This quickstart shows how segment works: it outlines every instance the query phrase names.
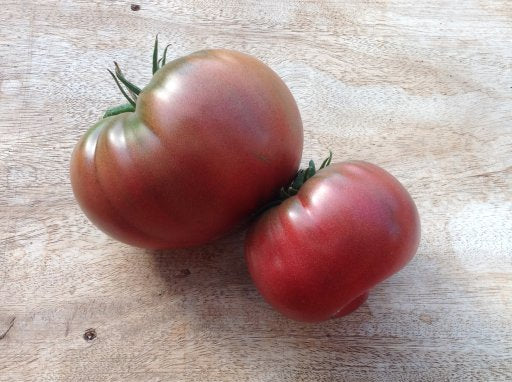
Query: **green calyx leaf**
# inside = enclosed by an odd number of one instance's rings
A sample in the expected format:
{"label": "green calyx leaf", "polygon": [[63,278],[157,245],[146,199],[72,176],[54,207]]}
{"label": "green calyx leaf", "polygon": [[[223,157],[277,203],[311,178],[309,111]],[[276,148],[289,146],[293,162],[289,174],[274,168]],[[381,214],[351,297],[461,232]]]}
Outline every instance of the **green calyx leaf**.
{"label": "green calyx leaf", "polygon": [[134,112],[135,108],[132,104],[128,103],[126,104],[125,104],[108,109],[103,116],[103,118],[105,118],[123,113],[128,112]]}
{"label": "green calyx leaf", "polygon": [[[255,212],[252,216],[258,216],[267,210],[282,203],[286,199],[297,194],[305,182],[312,177],[317,173],[315,164],[313,160],[310,160],[307,168],[299,170],[296,176],[290,184],[286,187],[281,187],[279,197],[271,201]],[[329,150],[329,155],[322,163],[320,170],[330,165],[332,158],[332,151]]]}
{"label": "green calyx leaf", "polygon": [[[126,112],[131,112],[135,111],[137,99],[142,90],[137,86],[128,80],[126,78],[121,70],[120,66],[114,61],[115,70],[113,72],[107,69],[113,78],[118,88],[129,103],[111,108],[104,114],[103,118],[114,115]],[[154,74],[162,67],[166,64],[167,51],[170,45],[170,44],[165,47],[162,57],[158,59],[158,35],[157,33],[155,40],[153,52],[152,68]]]}
{"label": "green calyx leaf", "polygon": [[166,64],[166,59],[168,47],[172,45],[170,44],[169,44],[165,47],[161,58],[158,58],[159,46],[158,39],[158,35],[157,33],[155,40],[153,54],[152,67],[152,71],[153,75],[162,67]]}
{"label": "green calyx leaf", "polygon": [[[296,195],[305,182],[316,174],[317,170],[314,161],[310,160],[307,168],[299,170],[295,178],[288,187],[282,187],[280,191],[280,195],[281,201],[291,196]],[[332,158],[332,151],[329,151],[329,156],[323,161],[319,170],[320,170],[330,165]]]}
{"label": "green calyx leaf", "polygon": [[331,164],[332,156],[332,152],[333,151],[329,150],[329,155],[322,163],[320,169],[322,169],[330,165]]}
{"label": "green calyx leaf", "polygon": [[140,94],[141,90],[140,88],[129,81],[125,78],[118,64],[114,61],[116,77],[124,84],[129,91],[131,95],[134,99]]}
{"label": "green calyx leaf", "polygon": [[126,92],[125,90],[121,85],[118,78],[117,77],[111,70],[107,69],[109,73],[110,73],[119,89],[123,95],[129,102],[134,108],[135,106],[135,100],[130,97]]}
{"label": "green calyx leaf", "polygon": [[168,44],[165,48],[162,57],[158,60],[159,66],[159,68],[163,67],[166,63],[167,50],[171,44]]}
{"label": "green calyx leaf", "polygon": [[153,58],[152,63],[153,63],[152,67],[152,71],[153,75],[157,72],[159,68],[158,63],[158,33],[155,38],[154,48],[153,53]]}

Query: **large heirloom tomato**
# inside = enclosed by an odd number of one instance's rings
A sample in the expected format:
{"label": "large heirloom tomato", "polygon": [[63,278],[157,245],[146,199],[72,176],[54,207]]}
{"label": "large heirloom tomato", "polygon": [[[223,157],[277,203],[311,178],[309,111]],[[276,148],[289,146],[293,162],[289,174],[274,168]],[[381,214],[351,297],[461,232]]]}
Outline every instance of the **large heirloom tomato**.
{"label": "large heirloom tomato", "polygon": [[334,164],[319,171],[305,182],[295,194],[284,200],[282,204],[266,212],[251,229],[246,240],[246,258],[252,278],[265,299],[278,311],[296,320],[315,322],[345,315],[359,307],[366,299],[371,288],[402,268],[416,253],[420,235],[420,223],[416,207],[409,194],[399,182],[387,172],[372,164],[354,161]]}
{"label": "large heirloom tomato", "polygon": [[229,231],[256,209],[273,197],[276,190],[295,176],[300,160],[303,141],[302,124],[298,108],[288,88],[275,72],[255,58],[238,52],[226,50],[210,50],[200,51],[165,64],[165,59],[157,61],[157,49],[155,44],[153,76],[148,86],[141,90],[126,80],[116,64],[116,76],[130,91],[124,93],[132,104],[113,109],[84,135],[75,147],[71,162],[71,182],[76,199],[89,219],[102,230],[116,239],[132,245],[149,248],[175,248],[205,243]]}

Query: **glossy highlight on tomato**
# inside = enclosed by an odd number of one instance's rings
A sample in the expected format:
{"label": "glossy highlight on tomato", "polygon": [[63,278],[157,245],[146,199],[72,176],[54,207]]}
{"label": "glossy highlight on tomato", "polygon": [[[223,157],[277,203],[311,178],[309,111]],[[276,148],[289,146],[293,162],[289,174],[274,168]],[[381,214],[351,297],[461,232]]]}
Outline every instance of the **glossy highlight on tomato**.
{"label": "glossy highlight on tomato", "polygon": [[[82,209],[91,221],[110,236],[131,245],[148,248],[176,248],[203,244],[230,231],[256,209],[273,197],[276,191],[293,177],[300,163],[303,141],[303,129],[298,107],[288,88],[275,72],[254,57],[235,51],[218,49],[200,51],[159,66],[154,58],[154,76],[144,89],[132,88],[130,92],[136,101],[113,111],[95,125],[80,139],[72,155],[70,173],[74,194]],[[116,77],[123,79],[122,74],[117,66]]]}
{"label": "glossy highlight on tomato", "polygon": [[250,230],[245,243],[246,258],[250,273],[258,289],[269,304],[286,316],[301,321],[316,322],[346,315],[358,308],[364,302],[373,287],[405,266],[414,255],[418,247],[420,236],[420,222],[416,207],[408,192],[393,176],[378,166],[360,161],[351,161],[331,165],[322,169],[303,183],[296,193],[262,215]]}

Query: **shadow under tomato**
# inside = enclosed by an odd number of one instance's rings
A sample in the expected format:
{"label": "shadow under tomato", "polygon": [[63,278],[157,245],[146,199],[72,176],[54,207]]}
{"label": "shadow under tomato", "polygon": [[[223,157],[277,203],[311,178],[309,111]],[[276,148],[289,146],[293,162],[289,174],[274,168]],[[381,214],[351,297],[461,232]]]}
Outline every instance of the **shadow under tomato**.
{"label": "shadow under tomato", "polygon": [[257,292],[253,285],[245,263],[243,248],[245,230],[241,229],[215,241],[207,245],[187,249],[147,251],[153,259],[154,274],[160,276],[164,282],[165,289],[161,292],[171,298],[182,302],[181,313],[186,314],[192,322],[205,320],[209,322],[225,315],[233,319],[238,313],[242,313],[254,303],[254,299],[259,297]]}
{"label": "shadow under tomato", "polygon": [[245,227],[231,234],[204,246],[186,249],[149,251],[153,259],[154,273],[164,280],[165,290],[161,291],[170,299],[179,300],[182,305],[179,314],[184,314],[191,325],[197,324],[200,328],[211,327],[219,330],[232,331],[235,327],[256,328],[269,331],[318,327],[328,327],[346,322],[363,321],[370,314],[366,302],[348,319],[343,318],[315,324],[295,322],[274,311],[263,299],[255,287],[249,274],[244,255],[244,241],[246,232]]}
{"label": "shadow under tomato", "polygon": [[245,282],[249,281],[249,276],[245,269],[245,262],[243,256],[243,240],[245,235],[245,231],[238,231],[203,246],[172,250],[154,250],[148,251],[154,259],[154,265],[159,275],[166,281],[172,284],[177,280],[187,278],[191,278],[195,280],[195,286],[199,285],[228,282],[241,278]]}
{"label": "shadow under tomato", "polygon": [[231,376],[249,380],[264,374],[266,380],[334,380],[349,379],[357,374],[364,381],[368,375],[389,375],[391,380],[398,379],[405,370],[421,373],[419,360],[424,356],[442,362],[442,353],[422,346],[426,338],[436,342],[436,316],[428,320],[417,299],[420,294],[429,295],[428,285],[444,281],[447,277],[437,269],[425,266],[420,257],[397,275],[376,287],[365,304],[348,316],[316,324],[310,324],[292,321],[275,312],[261,297],[253,285],[247,270],[243,254],[244,232],[238,232],[206,246],[185,250],[152,252],[155,266],[167,286],[167,296],[181,299],[173,311],[174,319],[183,330],[179,343],[184,355],[188,373],[192,376],[207,375],[211,381]]}
{"label": "shadow under tomato", "polygon": [[[409,313],[403,317],[398,301],[408,299],[405,290],[396,287],[405,282],[410,282],[411,275],[423,273],[412,264],[399,277],[379,285],[362,306],[348,316],[315,324],[295,322],[274,311],[261,297],[252,282],[246,266],[243,250],[245,231],[241,230],[205,246],[189,249],[166,251],[149,251],[154,261],[155,274],[160,276],[164,282],[162,303],[172,303],[172,312],[168,317],[181,328],[180,347],[192,357],[205,356],[210,366],[215,366],[215,370],[209,369],[209,377],[216,379],[234,373],[241,375],[252,370],[265,370],[270,365],[274,366],[265,375],[276,380],[301,380],[303,375],[316,376],[321,380],[334,380],[345,372],[352,372],[354,367],[367,368],[373,356],[381,362],[382,367],[389,367],[400,361],[401,354],[389,352],[395,346],[407,346],[421,321],[411,323],[410,306],[405,310]],[[204,372],[191,358],[186,365],[191,374]]]}

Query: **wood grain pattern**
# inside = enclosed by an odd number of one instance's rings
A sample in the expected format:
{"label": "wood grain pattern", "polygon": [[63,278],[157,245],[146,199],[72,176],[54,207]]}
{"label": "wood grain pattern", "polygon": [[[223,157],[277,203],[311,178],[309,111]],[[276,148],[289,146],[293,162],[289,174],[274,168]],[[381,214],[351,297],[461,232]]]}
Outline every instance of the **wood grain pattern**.
{"label": "wood grain pattern", "polygon": [[[90,0],[86,1],[2,0],[0,18],[0,255],[0,381],[512,381],[512,2],[505,0],[431,1],[393,0],[355,1],[280,0],[242,1],[140,1],[140,10],[132,11],[130,2]],[[249,280],[243,259],[243,231],[206,246],[190,250],[151,252],[129,247],[110,240],[90,224],[74,202],[68,178],[68,163],[74,143],[105,109],[121,101],[106,70],[115,58],[139,84],[149,80],[151,44],[156,33],[172,44],[172,56],[180,56],[205,47],[222,47],[240,50],[261,58],[281,75],[296,97],[305,123],[305,160],[322,158],[330,147],[338,159],[364,159],[385,167],[403,182],[416,200],[422,219],[423,235],[418,255],[408,267],[375,289],[365,306],[346,318],[317,325],[297,324],[276,314],[261,299]],[[96,336],[83,337],[92,328]]]}

